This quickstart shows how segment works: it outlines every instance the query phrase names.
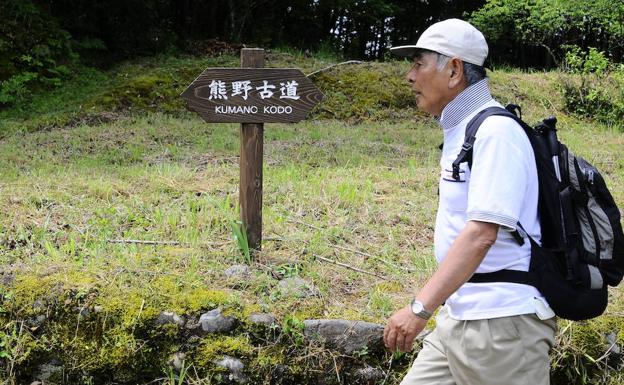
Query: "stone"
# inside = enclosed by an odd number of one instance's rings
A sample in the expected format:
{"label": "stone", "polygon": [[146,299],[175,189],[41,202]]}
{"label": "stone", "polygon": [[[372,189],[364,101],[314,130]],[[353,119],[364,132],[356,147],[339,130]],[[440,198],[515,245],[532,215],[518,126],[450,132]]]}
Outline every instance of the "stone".
{"label": "stone", "polygon": [[45,310],[46,306],[45,302],[44,301],[40,299],[36,299],[33,304],[32,308],[34,309],[32,310]]}
{"label": "stone", "polygon": [[201,337],[197,335],[192,335],[188,338],[187,343],[192,345],[193,344],[199,344],[197,343],[201,342]]}
{"label": "stone", "polygon": [[31,327],[36,328],[42,327],[47,318],[47,316],[43,314],[37,316],[34,318],[32,318],[28,321],[30,321]]}
{"label": "stone", "polygon": [[615,367],[617,367],[624,362],[624,355],[622,352],[622,346],[617,343],[617,334],[614,332],[610,332],[604,336],[605,346],[605,353],[608,365]]}
{"label": "stone", "polygon": [[300,298],[306,298],[314,296],[318,294],[318,291],[314,285],[306,281],[299,277],[292,277],[281,280],[278,284],[277,287],[280,294],[284,296],[292,296]]}
{"label": "stone", "polygon": [[0,283],[6,287],[12,286],[15,280],[15,274],[8,272],[1,272],[0,275]]}
{"label": "stone", "polygon": [[88,307],[83,307],[85,306],[81,307],[76,307],[76,310],[80,319],[88,318],[92,313],[92,310]]}
{"label": "stone", "polygon": [[242,384],[246,383],[248,380],[244,373],[245,366],[240,359],[228,356],[225,356],[220,360],[213,361],[216,365],[226,369],[229,371],[228,375],[228,379],[237,383]]}
{"label": "stone", "polygon": [[179,372],[182,371],[184,367],[184,363],[186,356],[186,354],[182,352],[175,352],[170,358],[168,362],[171,368],[172,367],[175,371]]}
{"label": "stone", "polygon": [[272,327],[277,325],[276,317],[272,314],[268,313],[254,313],[249,316],[249,322],[257,326],[266,327]]}
{"label": "stone", "polygon": [[183,317],[178,316],[175,312],[162,311],[159,315],[155,322],[156,326],[160,326],[169,324],[173,324],[182,327],[185,325],[185,321]]}
{"label": "stone", "polygon": [[318,319],[320,320],[304,320],[304,334],[305,338],[311,341],[321,341],[330,347],[349,355],[353,354],[357,352],[378,350],[383,349],[383,325],[360,321],[338,320]]}
{"label": "stone", "polygon": [[609,349],[611,353],[618,354],[618,356],[621,352],[621,348],[617,343],[617,334],[614,332],[610,332],[605,336],[605,340],[607,345],[607,349]]}
{"label": "stone", "polygon": [[212,333],[225,333],[234,329],[236,321],[236,318],[225,316],[222,314],[220,309],[214,309],[201,315],[197,323],[187,323],[187,327],[191,332],[193,334],[201,336]]}
{"label": "stone", "polygon": [[39,365],[35,373],[34,380],[36,381],[40,381],[44,383],[61,383],[63,379],[64,367],[61,361],[56,360],[52,360],[48,362],[40,365]]}
{"label": "stone", "polygon": [[247,265],[237,264],[239,265],[234,265],[230,267],[224,271],[224,275],[228,278],[233,278],[242,277],[240,278],[247,276],[249,273],[249,268]]}
{"label": "stone", "polygon": [[356,369],[352,374],[353,383],[364,385],[374,385],[384,378],[385,376],[384,372],[380,369],[369,366]]}

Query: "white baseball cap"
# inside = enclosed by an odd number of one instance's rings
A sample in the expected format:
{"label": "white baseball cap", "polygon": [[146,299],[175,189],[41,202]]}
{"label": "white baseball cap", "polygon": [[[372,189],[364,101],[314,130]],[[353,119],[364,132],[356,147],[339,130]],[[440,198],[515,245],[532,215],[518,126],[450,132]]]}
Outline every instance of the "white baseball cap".
{"label": "white baseball cap", "polygon": [[436,23],[427,28],[422,34],[415,45],[409,45],[393,47],[389,49],[393,54],[403,57],[413,58],[417,51],[424,49],[436,52],[451,57],[457,57],[463,61],[480,66],[482,67],[488,54],[488,45],[482,33],[472,25],[465,21],[457,19],[448,19],[443,21]]}

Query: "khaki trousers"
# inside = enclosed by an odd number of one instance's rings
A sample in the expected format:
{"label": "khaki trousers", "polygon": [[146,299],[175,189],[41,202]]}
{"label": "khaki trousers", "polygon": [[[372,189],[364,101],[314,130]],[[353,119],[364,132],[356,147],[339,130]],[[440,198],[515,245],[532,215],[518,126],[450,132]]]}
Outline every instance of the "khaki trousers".
{"label": "khaki trousers", "polygon": [[442,308],[436,319],[436,328],[423,340],[423,347],[401,384],[406,385],[548,385],[550,381],[549,351],[554,342],[556,327],[556,318],[541,320],[533,314],[482,320],[462,321],[453,320],[448,316],[446,308]]}

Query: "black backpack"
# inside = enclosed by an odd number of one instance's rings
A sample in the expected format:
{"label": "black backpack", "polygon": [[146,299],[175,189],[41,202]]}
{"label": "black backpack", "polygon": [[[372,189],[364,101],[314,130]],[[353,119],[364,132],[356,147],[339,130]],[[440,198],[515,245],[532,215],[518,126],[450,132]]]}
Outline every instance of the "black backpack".
{"label": "black backpack", "polygon": [[520,223],[512,234],[519,244],[524,244],[525,237],[531,241],[531,258],[529,271],[502,270],[490,273],[475,273],[468,282],[476,283],[491,282],[505,282],[529,284],[537,288],[546,299],[557,316],[572,320],[585,320],[601,315],[607,306],[607,286],[618,286],[624,275],[624,236],[620,220],[620,213],[599,171],[581,157],[577,157],[558,141],[556,134],[556,117],[549,117],[533,128],[526,123],[515,113],[521,109],[515,105],[508,105],[507,108],[491,107],[480,112],[467,124],[464,144],[453,165],[453,178],[459,178],[459,163],[466,162],[472,166],[472,149],[478,128],[487,117],[497,115],[509,117],[521,125],[529,139],[535,155],[539,185],[538,215],[541,227],[541,245],[526,234]]}

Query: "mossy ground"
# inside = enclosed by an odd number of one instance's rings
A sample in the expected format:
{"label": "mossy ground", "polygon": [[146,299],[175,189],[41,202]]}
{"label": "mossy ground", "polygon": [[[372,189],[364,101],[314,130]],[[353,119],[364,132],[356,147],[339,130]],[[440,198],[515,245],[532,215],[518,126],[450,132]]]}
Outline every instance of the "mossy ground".
{"label": "mossy ground", "polygon": [[[303,343],[299,326],[305,318],[342,318],[383,323],[435,269],[432,246],[434,217],[437,204],[437,165],[442,134],[434,122],[416,112],[402,75],[410,65],[406,62],[372,63],[335,67],[313,77],[328,97],[304,123],[265,125],[263,230],[265,240],[247,278],[227,278],[222,271],[243,259],[232,236],[231,224],[238,219],[238,124],[207,124],[184,109],[177,95],[207,66],[238,66],[234,56],[211,58],[158,58],[127,64],[105,73],[89,72],[50,94],[36,96],[31,104],[0,113],[0,261],[3,265],[0,343],[1,375],[8,383],[28,380],[38,364],[52,359],[64,362],[66,383],[144,383],[155,380],[170,381],[168,363],[173,352],[187,352],[188,382],[217,383],[225,378],[213,359],[226,354],[243,357],[255,382],[294,383],[324,375],[345,382],[344,370],[356,361],[391,370],[385,384],[397,383],[412,357],[368,354],[350,357]],[[560,138],[603,171],[617,203],[624,207],[624,134],[612,127],[564,114],[559,82],[562,73],[491,72],[492,93],[501,101],[521,103],[528,122],[556,113],[560,120]],[[624,302],[620,289],[614,289],[607,315],[587,323],[561,323],[560,343],[553,353],[555,384],[600,380],[605,363],[604,333],[614,331],[620,343],[624,342]],[[162,310],[193,318],[217,306],[240,320],[235,332],[190,343],[180,341],[181,331],[171,325],[155,327],[154,322]],[[333,61],[275,52],[269,56],[268,67],[301,67],[306,74],[329,65]],[[280,294],[275,288],[281,277],[299,276],[315,284],[318,294],[306,299]],[[259,311],[275,313],[282,331],[259,332],[245,322],[248,314]],[[362,273],[322,261],[319,257],[338,261],[373,274]],[[624,381],[613,369],[602,382],[621,385]],[[140,244],[131,240],[154,241],[160,244]]]}

